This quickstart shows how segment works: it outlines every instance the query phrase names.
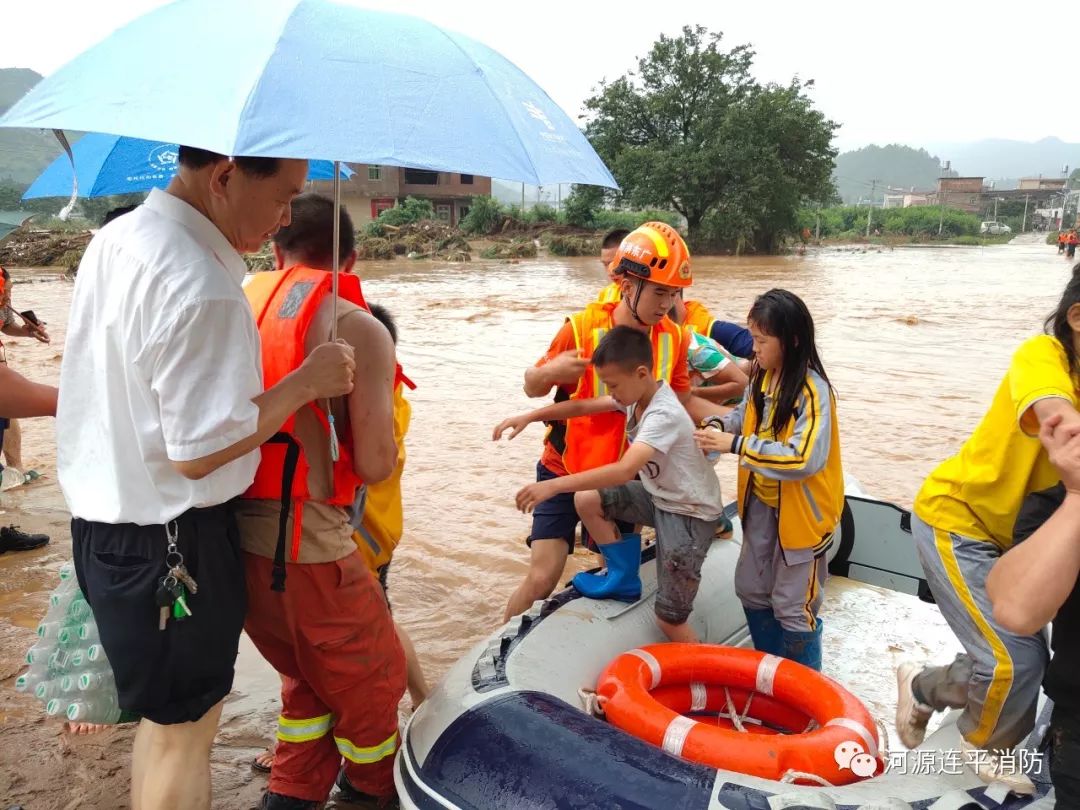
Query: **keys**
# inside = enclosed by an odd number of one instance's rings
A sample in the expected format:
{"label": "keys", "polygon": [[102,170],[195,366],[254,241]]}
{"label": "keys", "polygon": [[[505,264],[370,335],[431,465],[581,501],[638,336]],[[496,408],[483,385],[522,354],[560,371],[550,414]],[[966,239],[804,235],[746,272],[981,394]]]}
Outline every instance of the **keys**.
{"label": "keys", "polygon": [[175,600],[172,609],[172,615],[174,619],[181,620],[192,615],[191,609],[187,606],[185,589],[182,583],[179,583],[177,592],[175,592]]}
{"label": "keys", "polygon": [[170,577],[164,577],[155,592],[155,602],[159,609],[159,631],[164,631],[171,613],[172,606],[176,600],[167,584]]}
{"label": "keys", "polygon": [[193,595],[197,594],[198,590],[197,583],[183,563],[169,570],[169,574],[178,580],[186,588],[187,592]]}

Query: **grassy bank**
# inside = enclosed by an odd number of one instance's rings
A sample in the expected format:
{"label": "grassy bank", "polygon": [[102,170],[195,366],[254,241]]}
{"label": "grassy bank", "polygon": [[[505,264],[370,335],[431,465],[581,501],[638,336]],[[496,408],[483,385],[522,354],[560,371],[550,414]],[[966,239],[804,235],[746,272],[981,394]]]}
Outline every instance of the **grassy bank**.
{"label": "grassy bank", "polygon": [[[871,209],[855,206],[836,206],[822,209],[805,208],[800,212],[799,225],[811,234],[819,233],[823,243],[914,244],[985,245],[1003,244],[1011,240],[1016,233],[993,235],[980,233],[981,220],[978,215],[946,207],[932,206],[917,206],[906,208]],[[866,236],[868,217],[870,224],[870,237]]]}

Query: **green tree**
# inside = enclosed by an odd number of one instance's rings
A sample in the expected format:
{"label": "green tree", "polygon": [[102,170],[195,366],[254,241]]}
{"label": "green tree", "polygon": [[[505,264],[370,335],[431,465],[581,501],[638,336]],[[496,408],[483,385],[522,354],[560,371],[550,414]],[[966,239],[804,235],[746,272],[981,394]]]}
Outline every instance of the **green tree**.
{"label": "green tree", "polygon": [[473,196],[470,200],[468,212],[460,224],[460,228],[467,233],[476,234],[491,234],[503,220],[502,208],[497,200],[490,196]]}
{"label": "green tree", "polygon": [[812,83],[793,80],[789,86],[759,85],[750,74],[754,52],[744,44],[726,51],[721,48],[722,35],[700,26],[685,27],[678,37],[661,36],[634,71],[602,86],[584,105],[591,116],[585,132],[622,187],[621,200],[638,208],[654,207],[676,209],[686,220],[691,244],[714,238],[752,243],[759,249],[770,249],[795,222],[800,202],[828,198],[835,151],[829,146],[836,125],[814,109],[804,90]]}
{"label": "green tree", "polygon": [[606,194],[604,189],[598,186],[574,185],[569,196],[563,204],[563,213],[566,223],[572,225],[583,228],[590,228],[595,226],[598,213],[603,205]]}

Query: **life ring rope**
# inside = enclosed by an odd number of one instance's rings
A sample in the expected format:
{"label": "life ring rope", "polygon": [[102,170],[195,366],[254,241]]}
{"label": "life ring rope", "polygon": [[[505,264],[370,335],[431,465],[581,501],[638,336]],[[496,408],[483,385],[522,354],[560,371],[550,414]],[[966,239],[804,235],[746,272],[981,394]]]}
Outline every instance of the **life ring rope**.
{"label": "life ring rope", "polygon": [[787,659],[743,648],[672,643],[634,649],[615,658],[601,675],[595,693],[581,692],[582,703],[591,714],[603,714],[612,724],[675,755],[721,769],[736,771],[769,779],[825,785],[844,785],[862,778],[840,761],[837,751],[874,758],[881,769],[888,756],[887,732],[855,696],[830,678]]}

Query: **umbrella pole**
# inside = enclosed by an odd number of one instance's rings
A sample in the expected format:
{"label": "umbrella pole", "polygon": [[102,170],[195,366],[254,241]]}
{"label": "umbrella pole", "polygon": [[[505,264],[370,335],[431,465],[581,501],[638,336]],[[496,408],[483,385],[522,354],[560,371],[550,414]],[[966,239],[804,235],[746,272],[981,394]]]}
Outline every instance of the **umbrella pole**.
{"label": "umbrella pole", "polygon": [[[340,259],[340,209],[341,203],[340,162],[335,160],[333,181],[334,197],[333,215],[332,276],[332,310],[331,341],[336,342],[338,338],[338,302]],[[340,454],[339,444],[331,402],[328,398],[326,405],[326,409],[329,426],[330,458],[330,487],[332,492],[334,485],[334,463],[338,461]]]}

